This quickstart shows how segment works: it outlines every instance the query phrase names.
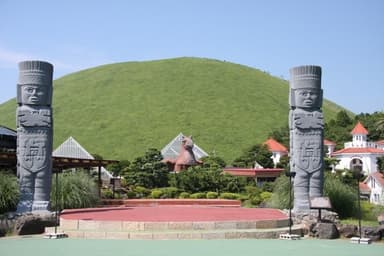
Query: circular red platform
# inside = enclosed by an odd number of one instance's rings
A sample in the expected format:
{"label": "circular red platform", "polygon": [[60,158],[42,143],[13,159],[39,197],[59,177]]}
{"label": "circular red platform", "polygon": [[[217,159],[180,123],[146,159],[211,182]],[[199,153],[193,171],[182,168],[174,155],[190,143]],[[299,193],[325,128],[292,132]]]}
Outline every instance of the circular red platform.
{"label": "circular red platform", "polygon": [[260,208],[220,207],[198,206],[157,206],[155,207],[125,207],[103,208],[82,209],[70,210],[64,210],[60,218],[67,219],[108,221],[126,221],[165,222],[178,221],[182,222],[187,221],[247,221],[270,220],[280,220],[287,219],[287,215],[278,209]]}

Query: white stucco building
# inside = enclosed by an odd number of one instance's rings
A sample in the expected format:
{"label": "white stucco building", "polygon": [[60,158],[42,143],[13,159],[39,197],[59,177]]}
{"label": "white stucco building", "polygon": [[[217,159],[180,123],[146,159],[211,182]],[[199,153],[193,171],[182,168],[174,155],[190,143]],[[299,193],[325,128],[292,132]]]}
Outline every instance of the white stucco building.
{"label": "white stucco building", "polygon": [[371,203],[384,205],[384,176],[383,174],[379,172],[375,172],[375,173],[370,174],[367,178],[363,183],[364,184],[368,187],[370,193],[370,197],[369,199]]}
{"label": "white stucco building", "polygon": [[364,175],[369,175],[378,171],[377,166],[377,158],[384,157],[384,145],[383,141],[375,142],[371,142],[367,141],[368,130],[363,126],[359,121],[351,132],[352,136],[352,142],[346,142],[343,149],[333,152],[332,152],[331,156],[339,160],[339,163],[334,167],[337,169],[345,169],[352,170],[357,168],[363,171]]}
{"label": "white stucco building", "polygon": [[269,150],[272,154],[271,158],[272,158],[275,168],[276,166],[280,161],[281,157],[288,155],[288,151],[286,147],[278,142],[272,138],[269,138],[268,140],[264,142],[264,145],[268,145],[267,146]]}

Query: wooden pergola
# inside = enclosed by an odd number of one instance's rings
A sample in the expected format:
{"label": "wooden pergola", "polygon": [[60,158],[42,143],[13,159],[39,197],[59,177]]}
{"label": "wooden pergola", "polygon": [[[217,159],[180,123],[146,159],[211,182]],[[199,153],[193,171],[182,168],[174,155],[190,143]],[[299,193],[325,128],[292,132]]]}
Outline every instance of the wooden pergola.
{"label": "wooden pergola", "polygon": [[[66,169],[77,168],[83,168],[87,169],[95,167],[99,168],[98,169],[98,178],[99,194],[100,196],[101,182],[101,167],[103,167],[113,163],[117,163],[120,161],[114,160],[106,160],[84,159],[76,158],[60,157],[52,156],[52,164],[53,168],[52,172],[57,173],[61,172]],[[16,169],[17,162],[17,158],[16,153],[12,152],[0,152],[0,168],[2,167]]]}

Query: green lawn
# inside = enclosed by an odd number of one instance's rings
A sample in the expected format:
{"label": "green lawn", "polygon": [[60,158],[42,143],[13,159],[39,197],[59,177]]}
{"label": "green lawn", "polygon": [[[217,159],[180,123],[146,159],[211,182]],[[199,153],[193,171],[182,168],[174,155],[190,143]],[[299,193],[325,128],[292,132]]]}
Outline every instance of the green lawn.
{"label": "green lawn", "polygon": [[66,239],[50,240],[35,236],[28,238],[4,238],[0,239],[0,256],[28,256],[32,255],[45,256],[51,255],[58,256],[66,255],[77,256],[90,256],[113,255],[149,256],[153,255],[160,256],[206,256],[204,255],[237,256],[257,255],[274,256],[292,255],[299,256],[330,256],[334,255],[341,256],[382,256],[384,251],[384,246],[381,242],[369,245],[352,244],[349,240],[319,240],[315,239],[289,240],[212,240],[112,240],[96,240]]}
{"label": "green lawn", "polygon": [[[378,221],[362,220],[361,221],[361,225],[367,227],[375,227],[379,226],[379,225]],[[348,218],[350,219],[343,219],[339,221],[343,224],[348,224],[355,225],[357,226],[359,222],[358,219],[354,219]]]}

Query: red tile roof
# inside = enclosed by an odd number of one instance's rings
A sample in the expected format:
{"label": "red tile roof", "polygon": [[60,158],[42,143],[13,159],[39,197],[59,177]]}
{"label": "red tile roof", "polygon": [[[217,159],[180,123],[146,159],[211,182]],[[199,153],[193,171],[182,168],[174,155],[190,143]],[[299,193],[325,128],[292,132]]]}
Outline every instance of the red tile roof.
{"label": "red tile roof", "polygon": [[380,140],[380,141],[375,142],[380,145],[384,145],[384,140]]}
{"label": "red tile roof", "polygon": [[370,148],[364,147],[366,148],[345,148],[338,151],[333,152],[332,155],[349,154],[360,154],[369,153],[384,154],[384,150],[375,148]]}
{"label": "red tile roof", "polygon": [[234,175],[235,176],[256,177],[277,177],[285,170],[282,168],[261,168],[257,169],[251,168],[244,168],[232,167],[228,167],[223,169],[223,172]]}
{"label": "red tile roof", "polygon": [[352,135],[357,134],[363,134],[367,135],[368,133],[368,132],[364,126],[359,122],[361,121],[359,121],[351,132]]}
{"label": "red tile roof", "polygon": [[371,190],[368,185],[364,182],[359,182],[359,188],[361,192],[370,192]]}
{"label": "red tile roof", "polygon": [[372,176],[383,188],[384,186],[384,174],[379,172],[375,172],[369,175]]}
{"label": "red tile roof", "polygon": [[269,150],[273,152],[281,152],[288,153],[288,151],[286,147],[278,142],[272,138],[269,138],[268,140],[263,143],[266,145],[267,145]]}
{"label": "red tile roof", "polygon": [[336,143],[332,141],[325,139],[324,140],[324,145],[336,145]]}

